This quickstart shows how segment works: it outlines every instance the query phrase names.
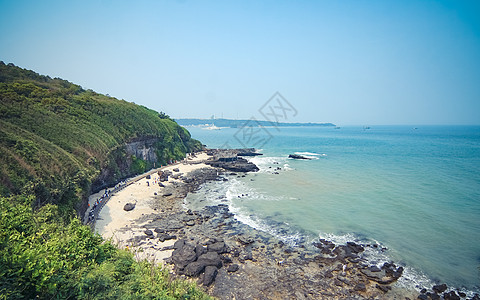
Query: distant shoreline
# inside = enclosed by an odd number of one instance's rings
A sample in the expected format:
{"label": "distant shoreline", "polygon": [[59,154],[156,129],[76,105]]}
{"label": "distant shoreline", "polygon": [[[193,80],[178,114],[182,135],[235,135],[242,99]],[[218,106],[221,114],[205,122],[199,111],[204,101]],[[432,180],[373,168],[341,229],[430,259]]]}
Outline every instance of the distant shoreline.
{"label": "distant shoreline", "polygon": [[293,123],[281,122],[275,122],[262,120],[248,119],[250,120],[244,119],[235,120],[233,119],[207,119],[185,118],[174,119],[179,125],[184,126],[202,126],[209,125],[213,124],[218,127],[224,127],[239,128],[247,126],[249,127],[253,126],[272,127],[298,127],[302,126],[315,127],[335,127],[336,125],[332,123],[301,123],[297,122]]}

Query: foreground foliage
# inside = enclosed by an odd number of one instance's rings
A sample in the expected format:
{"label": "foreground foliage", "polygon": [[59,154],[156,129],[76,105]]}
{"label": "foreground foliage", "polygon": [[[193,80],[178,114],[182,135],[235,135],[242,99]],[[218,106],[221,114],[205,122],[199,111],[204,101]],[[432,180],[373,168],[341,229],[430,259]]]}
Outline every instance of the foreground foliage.
{"label": "foreground foliage", "polygon": [[78,219],[74,218],[71,222],[60,222],[58,206],[49,204],[35,211],[30,206],[31,198],[20,196],[7,198],[0,198],[0,299],[32,299],[37,297],[47,299],[192,299],[208,299],[208,297],[192,284],[170,279],[167,271],[147,262],[136,263],[131,253],[115,248],[110,242],[104,242],[100,236],[92,234],[88,227],[81,225]]}

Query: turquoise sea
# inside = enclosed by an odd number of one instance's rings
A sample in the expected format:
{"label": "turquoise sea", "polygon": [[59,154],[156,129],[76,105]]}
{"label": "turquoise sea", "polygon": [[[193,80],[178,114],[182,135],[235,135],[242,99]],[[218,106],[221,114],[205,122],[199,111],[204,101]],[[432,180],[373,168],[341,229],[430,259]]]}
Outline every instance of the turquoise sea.
{"label": "turquoise sea", "polygon": [[[263,156],[251,158],[261,169],[258,173],[238,178],[232,175],[226,183],[209,183],[209,187],[187,197],[186,206],[196,207],[226,202],[239,220],[255,228],[273,233],[292,245],[301,240],[308,241],[321,237],[338,242],[353,241],[376,243],[389,250],[383,251],[373,250],[369,253],[372,263],[392,260],[406,267],[406,273],[400,284],[426,286],[444,282],[453,287],[479,292],[480,282],[480,126],[372,126],[369,130],[361,127],[295,127],[265,128],[266,139],[260,139]],[[220,130],[208,130],[190,127],[191,135],[211,148],[249,146],[250,139],[235,128],[224,128]],[[312,160],[288,160],[288,154],[299,153],[309,156]]]}

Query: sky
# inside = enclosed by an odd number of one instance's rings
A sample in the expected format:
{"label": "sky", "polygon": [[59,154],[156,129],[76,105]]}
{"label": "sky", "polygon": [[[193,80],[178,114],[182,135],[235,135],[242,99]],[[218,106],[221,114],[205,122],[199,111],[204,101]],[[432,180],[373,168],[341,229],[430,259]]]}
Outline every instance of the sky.
{"label": "sky", "polygon": [[440,124],[480,124],[480,1],[443,0],[433,1],[392,0],[388,1],[341,0],[323,1],[100,1],[49,1],[0,0],[0,60],[53,77],[59,77],[93,90],[164,112],[174,118],[216,118],[263,119],[262,109],[275,107],[270,100],[278,92],[291,109],[284,122],[331,122],[339,125]]}

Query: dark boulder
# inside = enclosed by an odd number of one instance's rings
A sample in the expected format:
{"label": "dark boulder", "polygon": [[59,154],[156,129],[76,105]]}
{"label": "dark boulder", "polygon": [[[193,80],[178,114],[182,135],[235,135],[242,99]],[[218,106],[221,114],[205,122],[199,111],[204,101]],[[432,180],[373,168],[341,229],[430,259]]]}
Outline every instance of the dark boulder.
{"label": "dark boulder", "polygon": [[370,268],[369,266],[369,271],[374,272],[379,272],[382,270],[376,266],[371,266]]}
{"label": "dark boulder", "polygon": [[440,300],[440,296],[438,294],[434,293],[427,292],[426,294],[429,298],[430,297],[431,300]]}
{"label": "dark boulder", "polygon": [[366,290],[366,285],[363,283],[359,283],[355,285],[354,290],[356,291],[365,292]]}
{"label": "dark boulder", "polygon": [[227,161],[217,160],[204,162],[207,164],[212,166],[213,167],[222,168],[229,171],[234,172],[257,172],[259,169],[256,165],[242,158],[238,158],[235,160],[231,161]]}
{"label": "dark boulder", "polygon": [[422,300],[428,300],[428,296],[424,294],[420,294],[417,298],[417,299]]}
{"label": "dark boulder", "polygon": [[396,268],[395,264],[385,263],[379,272],[376,267],[372,269],[372,267],[364,269],[360,269],[360,272],[364,275],[369,279],[381,284],[389,284],[396,281],[400,278],[403,273],[403,267]]}
{"label": "dark boulder", "polygon": [[390,289],[391,291],[391,287],[389,286],[382,285],[376,284],[376,288],[380,290],[385,293],[389,291]]}
{"label": "dark boulder", "polygon": [[175,239],[176,237],[175,235],[171,235],[164,233],[160,233],[162,234],[158,234],[158,238],[160,242],[163,242],[167,240]]}
{"label": "dark boulder", "polygon": [[362,252],[364,251],[364,247],[353,242],[347,242],[347,246],[352,252],[357,253],[357,254]]}
{"label": "dark boulder", "polygon": [[125,204],[123,209],[126,211],[130,211],[134,209],[136,204],[132,203],[129,203]]}
{"label": "dark boulder", "polygon": [[186,242],[184,239],[180,239],[176,241],[175,242],[173,246],[174,249],[179,249],[183,248]]}
{"label": "dark boulder", "polygon": [[212,284],[215,279],[218,272],[217,268],[214,266],[208,266],[206,267],[205,268],[205,272],[203,278],[203,282],[202,280],[203,285],[208,286]]}
{"label": "dark boulder", "polygon": [[182,247],[182,248],[174,250],[172,254],[172,260],[175,265],[178,269],[182,270],[190,263],[196,260],[196,254],[194,251],[194,247],[187,244]]}
{"label": "dark boulder", "polygon": [[461,298],[457,295],[455,291],[451,291],[447,293],[444,293],[443,295],[444,299],[447,300],[460,300]]}
{"label": "dark boulder", "polygon": [[239,270],[239,265],[235,264],[230,265],[227,269],[227,272],[235,272]]}
{"label": "dark boulder", "polygon": [[179,168],[173,168],[174,173],[175,172],[179,172]]}
{"label": "dark boulder", "polygon": [[218,242],[208,245],[208,251],[218,252],[216,253],[221,254],[227,252],[227,247],[225,243],[223,242]]}
{"label": "dark boulder", "polygon": [[195,250],[197,258],[206,253],[207,253],[207,248],[203,246],[198,244],[197,246],[196,244]]}
{"label": "dark boulder", "polygon": [[197,261],[206,265],[207,266],[214,266],[219,268],[222,267],[222,262],[220,257],[217,252],[208,252],[198,257]]}
{"label": "dark boulder", "polygon": [[151,230],[147,229],[144,231],[145,234],[150,237],[151,235],[153,238],[153,232]]}
{"label": "dark boulder", "polygon": [[432,289],[435,293],[439,294],[445,292],[447,288],[447,285],[445,284],[439,284],[441,285],[436,285],[432,287]]}
{"label": "dark boulder", "polygon": [[195,277],[201,274],[204,270],[206,266],[202,263],[197,261],[195,261],[190,263],[185,267],[184,272],[184,274],[188,276]]}

